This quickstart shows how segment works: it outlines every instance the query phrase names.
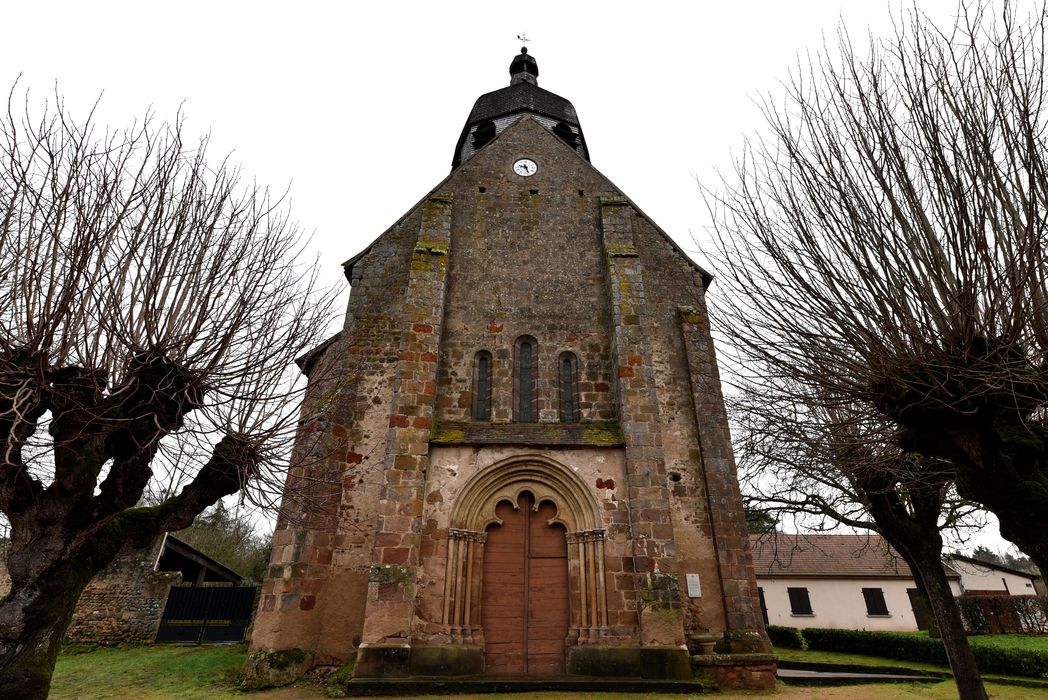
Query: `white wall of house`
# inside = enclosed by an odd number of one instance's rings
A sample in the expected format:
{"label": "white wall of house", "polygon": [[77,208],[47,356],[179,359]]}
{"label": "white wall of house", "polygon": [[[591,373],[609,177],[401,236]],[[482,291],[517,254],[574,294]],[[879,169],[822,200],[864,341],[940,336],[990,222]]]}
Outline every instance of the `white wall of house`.
{"label": "white wall of house", "polygon": [[[819,578],[777,578],[758,578],[758,585],[763,591],[769,624],[802,628],[860,629],[882,631],[917,631],[917,625],[907,592],[908,588],[916,588],[913,579]],[[792,613],[788,588],[802,588],[807,589],[812,615],[800,615]],[[881,589],[888,615],[869,615],[863,588]],[[960,594],[960,588],[954,579],[950,581],[954,595]]]}
{"label": "white wall of house", "polygon": [[963,591],[998,591],[1002,594],[1019,595],[1036,595],[1032,578],[990,567],[950,558],[949,564],[961,577],[961,587]]}

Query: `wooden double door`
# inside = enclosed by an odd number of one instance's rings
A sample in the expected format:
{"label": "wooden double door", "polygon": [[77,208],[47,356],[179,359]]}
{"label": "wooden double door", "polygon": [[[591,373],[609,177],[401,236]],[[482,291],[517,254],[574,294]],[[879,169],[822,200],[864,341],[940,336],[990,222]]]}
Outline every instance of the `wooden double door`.
{"label": "wooden double door", "polygon": [[565,670],[565,641],[569,625],[567,545],[563,526],[546,524],[556,513],[555,506],[545,501],[536,509],[533,496],[526,492],[520,496],[516,510],[504,501],[495,509],[503,524],[489,527],[484,549],[481,615],[485,642],[485,668],[487,673],[546,675],[564,674]]}

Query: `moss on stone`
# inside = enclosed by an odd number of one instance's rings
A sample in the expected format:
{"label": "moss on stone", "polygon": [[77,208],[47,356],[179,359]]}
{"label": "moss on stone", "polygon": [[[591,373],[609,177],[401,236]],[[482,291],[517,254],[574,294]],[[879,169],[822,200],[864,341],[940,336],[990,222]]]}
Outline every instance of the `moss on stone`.
{"label": "moss on stone", "polygon": [[621,427],[617,421],[599,421],[601,422],[586,423],[583,429],[586,440],[588,444],[600,446],[612,446],[624,444],[625,440]]}
{"label": "moss on stone", "polygon": [[325,693],[327,697],[347,697],[346,685],[353,677],[356,664],[356,657],[354,656],[349,662],[329,675],[325,681],[326,685]]}
{"label": "moss on stone", "polygon": [[638,592],[643,605],[648,611],[657,612],[674,610],[674,615],[680,606],[680,594],[679,581],[675,575],[655,572],[638,576]]}
{"label": "moss on stone", "polygon": [[638,257],[638,253],[636,249],[633,245],[623,244],[608,244],[606,247],[606,252],[609,257]]}
{"label": "moss on stone", "polygon": [[243,690],[258,690],[289,685],[306,673],[312,665],[312,654],[300,648],[291,648],[284,650],[272,651],[258,650],[249,654],[238,680],[238,686]]}
{"label": "moss on stone", "polygon": [[431,442],[442,443],[461,443],[465,438],[465,434],[464,430],[456,428],[442,428],[438,426],[433,432],[430,438]]}
{"label": "moss on stone", "polygon": [[433,241],[421,240],[416,243],[414,250],[415,253],[429,253],[435,255],[447,255],[449,251],[449,247],[447,243],[440,241]]}

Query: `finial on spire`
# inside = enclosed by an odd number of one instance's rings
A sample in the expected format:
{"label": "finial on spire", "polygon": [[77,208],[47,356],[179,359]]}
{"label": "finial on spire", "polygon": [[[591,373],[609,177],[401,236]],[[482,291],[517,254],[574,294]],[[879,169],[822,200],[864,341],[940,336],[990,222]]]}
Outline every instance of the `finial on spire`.
{"label": "finial on spire", "polygon": [[526,36],[526,32],[517,35],[518,40],[522,41],[526,45],[521,48],[521,53],[514,57],[510,67],[511,81],[511,86],[520,82],[528,82],[537,86],[538,69],[536,60],[528,54],[528,50],[526,44],[529,40]]}

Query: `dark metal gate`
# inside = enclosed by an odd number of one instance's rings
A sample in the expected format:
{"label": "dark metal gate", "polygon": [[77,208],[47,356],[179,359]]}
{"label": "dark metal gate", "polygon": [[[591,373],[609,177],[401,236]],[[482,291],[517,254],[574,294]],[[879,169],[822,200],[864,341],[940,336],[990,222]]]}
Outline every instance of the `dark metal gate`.
{"label": "dark metal gate", "polygon": [[166,605],[156,637],[156,642],[206,643],[223,642],[242,642],[251,620],[255,599],[256,587],[171,587]]}

